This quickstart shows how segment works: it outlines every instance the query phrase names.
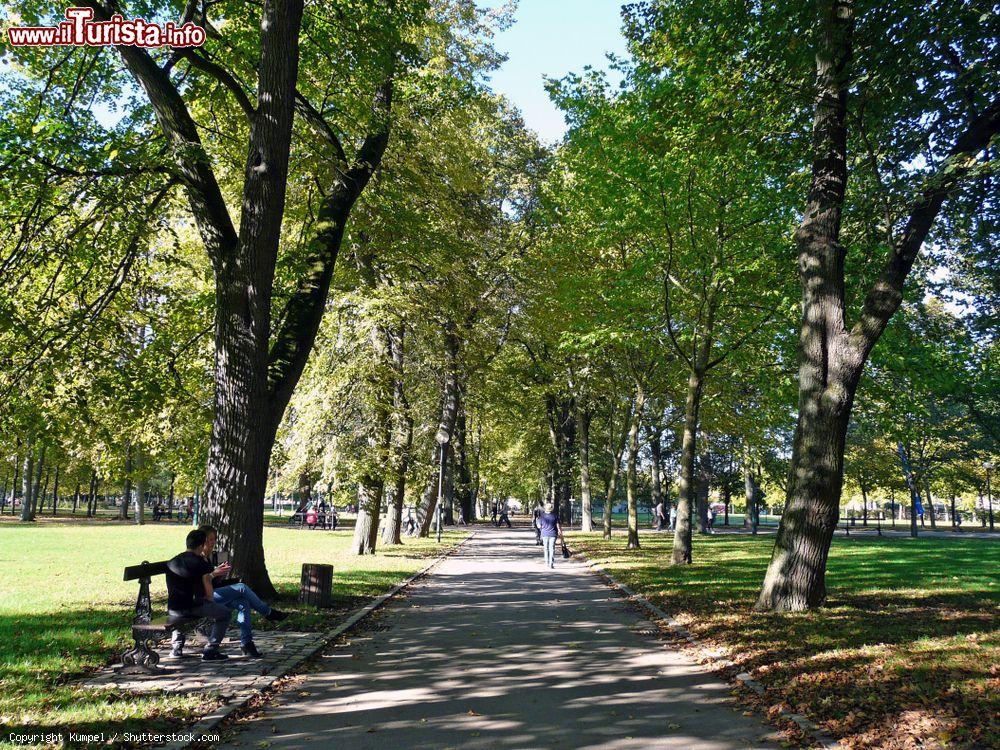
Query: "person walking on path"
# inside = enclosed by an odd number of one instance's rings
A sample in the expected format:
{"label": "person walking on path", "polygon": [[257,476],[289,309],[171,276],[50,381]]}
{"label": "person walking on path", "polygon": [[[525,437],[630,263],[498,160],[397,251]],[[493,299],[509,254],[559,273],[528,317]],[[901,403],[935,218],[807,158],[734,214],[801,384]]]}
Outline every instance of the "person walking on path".
{"label": "person walking on path", "polygon": [[670,510],[669,523],[669,527],[668,527],[670,531],[675,531],[676,527],[677,511],[677,505],[671,504]]}
{"label": "person walking on path", "polygon": [[666,523],[666,518],[662,499],[655,507],[654,514],[654,527],[657,532],[663,529]]}
{"label": "person walking on path", "polygon": [[532,522],[535,533],[537,547],[542,545],[540,522],[539,518],[543,511],[540,500],[537,506],[534,508],[532,516]]}
{"label": "person walking on path", "polygon": [[539,515],[540,536],[543,542],[545,564],[550,568],[554,568],[555,550],[555,543],[557,538],[563,541],[563,534],[558,516],[554,511],[554,503],[546,502],[544,512]]}
{"label": "person walking on path", "polygon": [[509,516],[509,504],[505,499],[500,507],[500,515],[497,524],[498,528],[506,524],[507,528],[513,528]]}

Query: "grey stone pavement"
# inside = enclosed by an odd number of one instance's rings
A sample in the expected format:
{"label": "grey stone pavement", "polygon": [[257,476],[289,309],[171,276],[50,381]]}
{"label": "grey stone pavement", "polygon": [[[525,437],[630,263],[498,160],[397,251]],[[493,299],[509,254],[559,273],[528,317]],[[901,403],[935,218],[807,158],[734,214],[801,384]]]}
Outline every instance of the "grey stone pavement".
{"label": "grey stone pavement", "polygon": [[187,693],[198,692],[229,698],[266,687],[278,675],[296,665],[307,652],[315,647],[318,634],[283,631],[255,631],[255,642],[265,658],[251,659],[241,655],[235,628],[230,627],[230,637],[223,641],[222,648],[230,657],[227,661],[202,663],[200,652],[206,640],[196,633],[189,635],[184,658],[176,659],[169,656],[169,638],[157,650],[160,657],[161,674],[150,676],[116,674],[111,666],[79,682],[82,687],[106,688],[140,693],[149,692]]}
{"label": "grey stone pavement", "polygon": [[555,571],[546,569],[530,528],[486,529],[380,613],[372,631],[355,634],[347,643],[327,650],[291,690],[277,693],[262,710],[239,725],[225,747],[392,749],[462,748],[498,750],[510,748],[739,750],[780,747],[775,731],[733,704],[727,685],[657,636],[657,630],[580,562],[557,560]]}

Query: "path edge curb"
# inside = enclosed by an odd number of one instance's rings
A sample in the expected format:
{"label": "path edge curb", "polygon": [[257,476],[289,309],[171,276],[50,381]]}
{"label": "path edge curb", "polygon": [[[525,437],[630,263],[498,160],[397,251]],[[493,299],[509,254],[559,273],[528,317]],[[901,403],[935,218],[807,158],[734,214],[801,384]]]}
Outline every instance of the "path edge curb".
{"label": "path edge curb", "polygon": [[[654,616],[653,622],[662,630],[668,631],[693,645],[703,649],[708,649],[707,645],[665,611],[625,584],[619,581],[601,564],[590,559],[583,552],[572,552],[575,558],[626,596],[628,600],[637,604]],[[776,715],[793,723],[824,750],[845,750],[838,740],[804,716],[783,709]],[[735,675],[735,680],[759,695],[764,695],[765,689],[762,684],[755,680],[746,671]],[[723,659],[713,659],[715,667],[719,668],[731,665],[731,661]]]}
{"label": "path edge curb", "polygon": [[158,750],[185,750],[206,741],[205,737],[222,722],[250,702],[253,698],[269,689],[276,682],[292,672],[338,637],[345,633],[384,605],[413,583],[425,576],[433,569],[472,540],[480,532],[476,530],[445,552],[441,554],[420,570],[412,574],[387,592],[380,595],[350,614],[347,618],[328,630],[320,633],[318,641],[296,655],[295,660],[282,664],[269,678],[266,683],[238,695],[189,727],[175,732],[184,735],[185,739],[157,745]]}

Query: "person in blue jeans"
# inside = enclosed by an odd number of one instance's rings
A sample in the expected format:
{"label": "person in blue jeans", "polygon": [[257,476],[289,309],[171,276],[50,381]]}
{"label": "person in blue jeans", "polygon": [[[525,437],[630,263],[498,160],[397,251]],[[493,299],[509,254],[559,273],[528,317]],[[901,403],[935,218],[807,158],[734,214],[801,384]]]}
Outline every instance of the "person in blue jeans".
{"label": "person in blue jeans", "polygon": [[547,502],[544,507],[544,511],[537,517],[543,544],[545,564],[550,568],[554,568],[556,538],[563,539],[563,534],[553,503]]}
{"label": "person in blue jeans", "polygon": [[[257,611],[270,621],[282,621],[289,615],[270,606],[265,602],[246,584],[239,582],[228,583],[217,578],[218,584],[213,589],[213,602],[224,606],[237,613],[236,619],[239,627],[242,653],[250,658],[258,658],[262,656],[254,643],[251,619],[251,611]],[[204,525],[198,528],[206,533],[204,552],[206,559],[210,559],[218,538],[218,531],[212,526]],[[224,568],[223,576],[231,570],[227,564],[216,569],[217,570]]]}

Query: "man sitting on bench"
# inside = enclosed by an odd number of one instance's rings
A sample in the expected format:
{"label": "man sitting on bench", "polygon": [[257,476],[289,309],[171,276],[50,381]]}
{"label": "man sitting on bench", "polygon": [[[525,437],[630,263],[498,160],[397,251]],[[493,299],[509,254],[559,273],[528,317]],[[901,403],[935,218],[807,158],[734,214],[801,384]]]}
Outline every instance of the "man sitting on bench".
{"label": "man sitting on bench", "polygon": [[[237,611],[237,620],[240,630],[242,654],[252,658],[260,658],[261,654],[254,644],[251,621],[251,611],[254,610],[264,615],[268,620],[277,622],[287,618],[287,613],[271,607],[265,602],[246,584],[238,582],[228,585],[220,578],[212,582],[215,586],[212,591],[212,601],[229,609]],[[203,555],[206,560],[210,559],[218,538],[218,532],[212,525],[201,525],[198,530],[204,533],[206,538],[203,549]],[[231,566],[227,563],[215,569],[212,575],[220,577],[230,572]]]}
{"label": "man sitting on bench", "polygon": [[[213,620],[206,647],[202,654],[203,661],[223,660],[229,657],[218,649],[231,617],[231,610],[225,606],[214,602],[212,580],[213,576],[225,574],[229,569],[228,564],[215,568],[208,562],[204,553],[207,536],[200,528],[188,533],[186,540],[186,551],[177,555],[169,561],[166,576],[168,595],[168,615],[175,617],[199,618],[206,617]],[[186,637],[182,630],[176,628],[172,633],[172,647],[171,656],[182,657]]]}

